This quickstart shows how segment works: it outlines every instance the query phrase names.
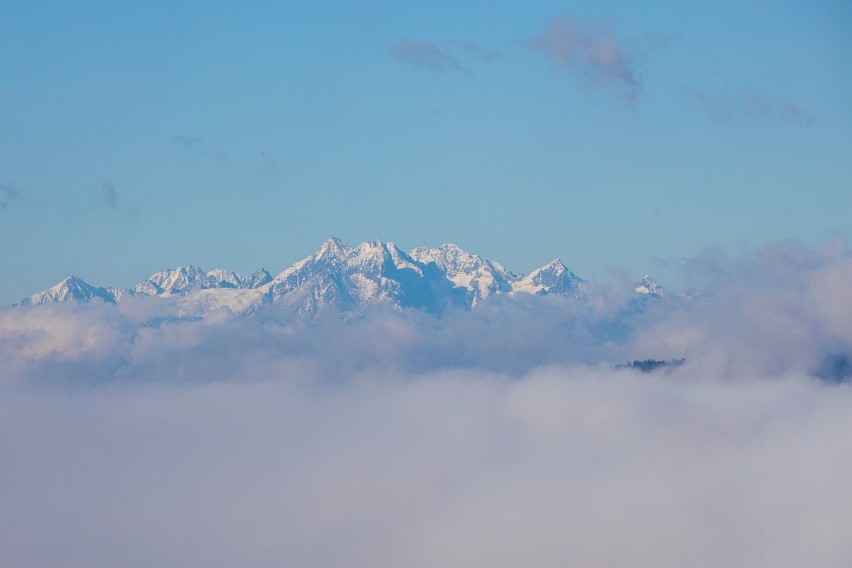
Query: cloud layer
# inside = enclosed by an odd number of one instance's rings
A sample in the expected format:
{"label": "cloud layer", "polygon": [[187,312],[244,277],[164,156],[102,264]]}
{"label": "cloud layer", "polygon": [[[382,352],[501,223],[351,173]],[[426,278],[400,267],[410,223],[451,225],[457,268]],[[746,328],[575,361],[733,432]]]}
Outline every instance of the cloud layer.
{"label": "cloud layer", "polygon": [[[852,254],[839,241],[815,250],[784,242],[723,262],[710,296],[697,303],[649,302],[644,311],[629,310],[631,297],[624,282],[601,287],[583,305],[552,298],[503,299],[438,319],[415,312],[376,312],[352,323],[330,318],[309,325],[216,314],[206,320],[174,321],[169,300],[133,299],[118,305],[49,305],[0,311],[0,444],[4,456],[0,470],[0,564],[20,566],[202,565],[395,566],[604,566],[847,566],[852,560],[846,528],[852,523],[852,452],[845,434],[852,426],[852,386],[841,358],[852,353]],[[686,356],[688,363],[665,374],[612,369],[611,364],[633,358]]]}
{"label": "cloud layer", "polygon": [[846,488],[852,460],[847,441],[852,394],[848,385],[830,387],[798,376],[771,382],[674,381],[670,378],[553,368],[516,378],[478,372],[447,371],[421,376],[369,372],[348,377],[345,384],[317,385],[311,372],[295,366],[268,369],[271,380],[223,382],[203,385],[122,384],[87,392],[3,392],[0,436],[4,449],[0,559],[10,566],[109,566],[117,563],[204,566],[287,564],[303,566],[567,565],[700,566],[845,566],[852,558],[845,528],[852,522],[852,501]]}

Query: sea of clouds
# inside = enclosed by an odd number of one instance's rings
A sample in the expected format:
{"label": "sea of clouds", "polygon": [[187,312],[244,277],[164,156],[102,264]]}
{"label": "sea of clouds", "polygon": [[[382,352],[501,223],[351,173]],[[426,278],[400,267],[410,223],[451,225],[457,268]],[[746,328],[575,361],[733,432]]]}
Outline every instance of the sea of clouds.
{"label": "sea of clouds", "polygon": [[[284,322],[270,316],[236,317],[223,310],[202,320],[176,320],[169,300],[140,298],[109,306],[99,302],[7,308],[0,315],[0,566],[352,566],[450,566],[847,567],[852,562],[852,254],[844,242],[833,241],[816,250],[783,242],[737,257],[696,258],[682,268],[711,277],[711,293],[696,302],[651,301],[638,311],[627,279],[592,287],[587,303],[544,297],[494,299],[469,312],[450,312],[440,319],[415,311],[376,310],[349,322],[331,315],[312,323]],[[684,365],[646,374],[613,365],[644,358],[686,358]]]}

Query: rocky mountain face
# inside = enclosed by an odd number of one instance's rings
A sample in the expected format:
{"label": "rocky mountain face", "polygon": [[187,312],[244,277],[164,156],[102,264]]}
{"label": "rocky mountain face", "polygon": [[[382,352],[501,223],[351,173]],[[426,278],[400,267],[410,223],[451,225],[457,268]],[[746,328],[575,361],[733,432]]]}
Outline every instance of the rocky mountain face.
{"label": "rocky mountain face", "polygon": [[[183,313],[202,314],[223,307],[239,314],[272,309],[292,317],[313,318],[330,309],[351,315],[372,306],[386,306],[393,309],[413,308],[438,315],[449,307],[474,308],[486,299],[499,295],[555,295],[583,299],[585,281],[576,275],[558,259],[526,275],[513,273],[497,262],[471,254],[450,243],[437,248],[416,248],[406,253],[391,242],[372,240],[353,247],[336,238],[329,238],[316,252],[274,276],[262,268],[247,277],[225,269],[205,271],[194,264],[157,272],[129,289],[98,288],[72,275],[50,289],[34,294],[18,303],[24,305],[69,301],[90,301],[96,298],[112,304],[141,296],[176,298]],[[635,285],[637,293],[662,297],[662,288],[647,276]]]}

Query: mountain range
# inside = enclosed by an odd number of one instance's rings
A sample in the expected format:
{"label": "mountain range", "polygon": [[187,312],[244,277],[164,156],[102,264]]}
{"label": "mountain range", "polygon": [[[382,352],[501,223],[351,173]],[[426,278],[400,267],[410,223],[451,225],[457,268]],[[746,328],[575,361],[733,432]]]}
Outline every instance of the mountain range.
{"label": "mountain range", "polygon": [[[219,308],[226,308],[235,313],[255,313],[273,306],[292,317],[313,318],[331,308],[350,315],[371,306],[382,305],[395,309],[414,308],[438,315],[449,307],[474,308],[488,298],[500,295],[554,295],[583,299],[588,282],[575,274],[558,259],[525,275],[512,272],[497,262],[471,254],[450,243],[436,248],[418,248],[405,252],[392,243],[372,240],[353,247],[332,236],[317,251],[274,276],[262,268],[247,277],[223,268],[206,271],[197,266],[189,265],[158,272],[128,289],[96,287],[75,276],[69,276],[55,286],[21,300],[15,305],[31,305],[70,301],[90,301],[96,298],[109,303],[118,303],[132,297],[146,296],[178,299],[182,313],[202,315]],[[650,299],[661,299],[665,292],[650,276],[646,276],[634,285],[637,295]]]}

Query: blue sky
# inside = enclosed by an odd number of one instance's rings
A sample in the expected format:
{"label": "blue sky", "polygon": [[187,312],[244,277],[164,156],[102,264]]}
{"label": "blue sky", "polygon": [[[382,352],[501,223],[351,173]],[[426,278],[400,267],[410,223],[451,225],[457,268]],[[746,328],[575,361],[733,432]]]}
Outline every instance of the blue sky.
{"label": "blue sky", "polygon": [[777,239],[799,239],[810,245],[852,230],[852,8],[847,2],[766,2],[669,3],[607,2],[438,2],[407,4],[386,2],[180,3],[151,2],[118,9],[106,2],[6,4],[0,26],[0,299],[7,304],[73,273],[97,285],[129,286],[154,271],[188,263],[250,272],[263,265],[274,272],[309,254],[330,234],[354,243],[378,236],[406,248],[451,242],[525,272],[558,256],[583,277],[602,277],[610,266],[679,284],[674,261],[713,245],[734,252]]}

